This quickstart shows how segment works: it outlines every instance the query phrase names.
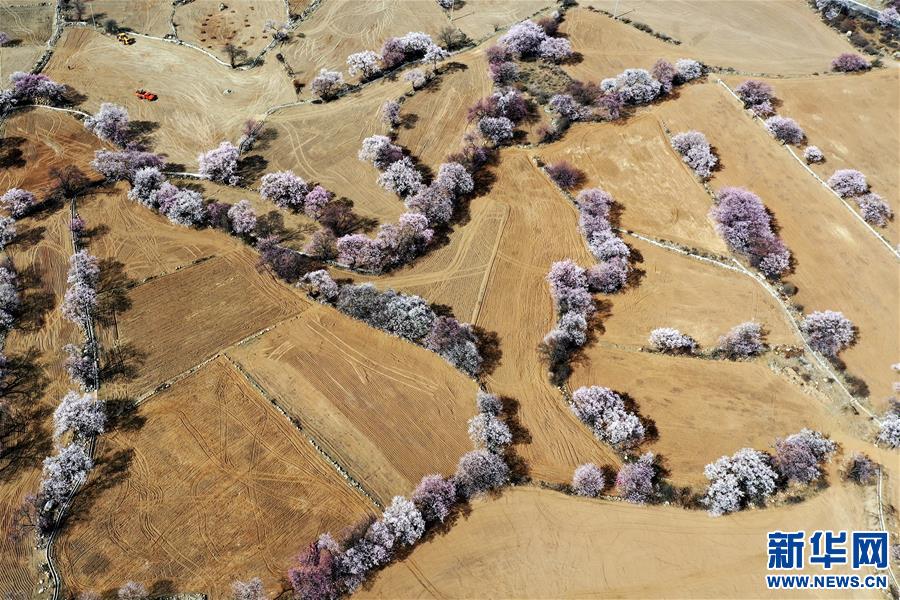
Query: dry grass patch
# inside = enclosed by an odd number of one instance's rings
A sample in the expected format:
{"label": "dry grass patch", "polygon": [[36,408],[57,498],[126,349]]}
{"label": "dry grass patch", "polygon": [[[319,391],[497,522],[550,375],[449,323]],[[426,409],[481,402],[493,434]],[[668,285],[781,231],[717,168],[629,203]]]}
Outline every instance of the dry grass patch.
{"label": "dry grass patch", "polygon": [[388,504],[393,495],[410,493],[423,475],[436,472],[452,474],[459,457],[472,447],[466,432],[466,422],[475,412],[476,384],[435,354],[352,320],[331,308],[316,306],[299,317],[228,352],[287,410],[300,421],[302,427],[383,504]]}
{"label": "dry grass patch", "polygon": [[57,551],[68,593],[91,589],[103,592],[117,588],[126,579],[139,581],[158,592],[202,592],[214,597],[228,597],[232,580],[261,576],[267,589],[276,587],[298,551],[323,531],[338,531],[370,513],[375,508],[337,473],[283,415],[257,393],[225,359],[219,359],[142,406],[101,439],[92,478],[77,499]]}
{"label": "dry grass patch", "polygon": [[267,0],[233,0],[227,3],[225,10],[219,10],[222,3],[218,0],[196,0],[190,3],[177,7],[174,14],[174,20],[179,26],[179,38],[204,48],[226,62],[230,61],[228,54],[224,49],[224,44],[232,44],[247,54],[240,60],[236,60],[237,64],[254,57],[271,41],[271,31],[264,32],[266,21],[271,19],[279,25],[288,21],[284,3]]}
{"label": "dry grass patch", "polygon": [[[831,59],[843,52],[852,51],[853,47],[822,22],[816,12],[805,3],[782,0],[763,2],[732,2],[714,3],[701,0],[620,0],[617,13],[635,22],[643,22],[659,32],[680,40],[682,45],[664,44],[680,57],[694,58],[709,64],[734,68],[742,71],[784,74],[803,74],[828,70]],[[612,12],[616,4],[616,0],[594,0],[592,6]],[[646,37],[645,47],[658,41],[644,33],[634,30],[636,34]],[[613,21],[604,15],[593,14],[591,20]],[[607,47],[614,42],[608,38],[599,40]],[[575,50],[581,50],[581,45],[572,39]],[[577,10],[576,14],[583,15],[587,11]]]}
{"label": "dry grass patch", "polygon": [[673,129],[686,129],[700,123],[719,155],[723,169],[716,172],[711,182],[713,189],[731,185],[746,187],[757,194],[773,214],[782,238],[796,260],[796,270],[785,278],[800,290],[793,300],[804,307],[804,313],[828,309],[841,311],[859,327],[857,345],[841,353],[850,374],[862,379],[876,406],[881,407],[894,378],[890,367],[900,352],[900,339],[896,334],[900,326],[900,317],[896,309],[900,301],[900,283],[897,278],[895,258],[832,194],[816,181],[756,123],[742,113],[738,102],[721,86],[693,86],[684,90],[679,103],[660,105],[660,112]]}
{"label": "dry grass patch", "polygon": [[248,250],[214,258],[152,281],[128,291],[125,311],[115,315],[114,324],[117,344],[125,358],[122,367],[130,377],[123,382],[126,393],[135,396],[152,389],[162,382],[184,371],[251,334],[306,309],[310,305],[299,292],[290,290],[267,273],[260,272],[255,268],[256,255]]}
{"label": "dry grass patch", "polygon": [[[104,22],[108,19],[114,20],[120,28],[150,35],[162,37],[172,32],[172,22],[173,6],[171,1],[161,0],[92,0],[87,6],[87,20],[90,21],[91,9],[97,22]],[[137,43],[142,43],[139,38]]]}
{"label": "dry grass patch", "polygon": [[[872,527],[862,506],[866,496],[860,488],[838,485],[801,504],[713,519],[699,511],[686,511],[673,507],[646,507],[565,496],[548,490],[519,488],[508,490],[499,498],[475,502],[471,515],[444,536],[418,546],[409,557],[386,568],[360,596],[366,598],[409,597],[443,597],[466,598],[501,597],[549,598],[620,597],[626,598],[677,597],[718,598],[737,596],[768,598],[783,597],[783,592],[773,593],[765,588],[766,533],[770,531],[833,529],[838,522],[848,530]],[[602,556],[602,571],[598,576],[598,559]],[[816,565],[806,571],[821,574]],[[872,597],[862,591],[854,597]]]}
{"label": "dry grass patch", "polygon": [[[671,147],[663,126],[652,113],[642,113],[622,123],[587,123],[574,125],[561,140],[538,150],[539,157],[546,163],[567,160],[585,173],[585,187],[600,187],[611,194],[621,209],[619,226],[647,235],[668,239],[684,245],[718,253],[725,252],[725,246],[715,231],[707,215],[713,203],[688,166],[683,163]],[[698,121],[691,126],[703,131],[703,121]]]}
{"label": "dry grass patch", "polygon": [[[167,155],[170,161],[183,164],[190,170],[196,169],[196,157],[201,152],[217,146],[223,139],[237,142],[243,122],[277,104],[294,101],[295,96],[289,81],[275,60],[250,71],[235,71],[219,64],[193,49],[157,40],[139,39],[135,45],[124,46],[111,37],[84,28],[69,29],[63,35],[45,73],[53,79],[70,85],[88,98],[82,105],[87,112],[96,111],[102,101],[126,106],[133,121],[149,122],[154,149]],[[142,87],[160,95],[156,102],[137,100],[133,91]]]}

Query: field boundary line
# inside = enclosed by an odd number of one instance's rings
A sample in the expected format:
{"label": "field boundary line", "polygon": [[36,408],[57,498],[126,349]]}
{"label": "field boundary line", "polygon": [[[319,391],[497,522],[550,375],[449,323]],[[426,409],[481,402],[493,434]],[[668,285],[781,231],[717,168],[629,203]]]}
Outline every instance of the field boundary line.
{"label": "field boundary line", "polygon": [[292,416],[243,366],[243,365],[223,351],[223,355],[232,365],[261,396],[272,404],[290,423],[315,449],[350,486],[354,488],[371,502],[379,511],[384,509],[383,505],[356,479],[335,459],[307,432],[298,418]]}
{"label": "field boundary line", "polygon": [[[883,470],[879,465],[878,472],[879,475],[877,488],[878,496],[879,516],[880,520],[881,530],[887,532],[884,515],[882,490],[883,488]],[[889,560],[888,565],[888,571],[895,587],[900,587],[900,586],[891,566]]]}
{"label": "field boundary line", "polygon": [[[856,219],[860,222],[893,254],[895,258],[900,259],[900,250],[896,249],[877,231],[842,197],[838,194],[801,159],[797,155],[787,144],[780,143],[803,168],[831,194],[835,196]],[[722,86],[743,106],[743,102],[727,84],[721,79],[717,77],[716,82]],[[764,126],[763,120],[758,115],[754,115],[750,118],[755,121]],[[741,112],[746,112],[743,108]]]}
{"label": "field boundary line", "polygon": [[470,323],[476,324],[487,292],[488,284],[492,278],[498,252],[507,226],[510,209],[507,204],[502,204],[504,209],[502,222],[495,242],[491,252],[491,257],[486,271],[481,283],[473,310]]}

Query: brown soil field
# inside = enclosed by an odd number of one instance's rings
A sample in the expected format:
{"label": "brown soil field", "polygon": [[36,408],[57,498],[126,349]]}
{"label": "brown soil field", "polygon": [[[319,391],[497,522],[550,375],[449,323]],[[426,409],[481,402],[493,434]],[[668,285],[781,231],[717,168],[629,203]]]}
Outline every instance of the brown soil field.
{"label": "brown soil field", "polygon": [[624,239],[635,251],[641,262],[632,262],[633,266],[642,272],[638,284],[627,288],[620,294],[601,296],[606,305],[600,341],[631,345],[646,345],[649,332],[656,327],[668,326],[677,328],[693,337],[706,349],[714,347],[719,337],[739,323],[753,320],[764,326],[768,333],[767,340],[770,345],[780,344],[797,345],[801,343],[782,308],[759,284],[748,276],[657,247],[626,235]]}
{"label": "brown soil field", "polygon": [[[458,226],[450,233],[448,241],[414,263],[387,276],[379,278],[379,285],[399,289],[422,296],[433,303],[449,306],[456,317],[462,321],[474,322],[477,317],[500,239],[502,235],[510,212],[508,205],[490,198],[483,198],[472,203],[468,222]],[[366,281],[366,277],[336,270],[342,276],[350,276],[359,281]]]}
{"label": "brown soil field", "polygon": [[[380,572],[370,586],[357,594],[362,598],[580,598],[601,596],[621,598],[723,598],[727,597],[760,598],[792,596],[782,591],[774,593],[766,589],[766,533],[774,530],[867,529],[873,524],[863,506],[866,497],[860,488],[835,485],[801,504],[751,511],[714,520],[701,511],[687,511],[672,507],[649,507],[566,496],[556,492],[532,488],[512,488],[496,499],[485,499],[474,503],[472,512],[447,533],[418,546],[407,559]],[[879,592],[844,592],[845,597],[878,598]],[[816,593],[805,593],[801,597],[816,597]]]}
{"label": "brown soil field", "polygon": [[127,198],[127,186],[120,184],[112,188],[104,189],[80,199],[78,203],[79,214],[88,222],[87,249],[104,263],[107,286],[120,285],[171,272],[189,265],[195,261],[244,249],[242,242],[231,237],[211,232],[199,233],[195,230],[173,224],[165,217]]}
{"label": "brown soil field", "polygon": [[421,31],[435,37],[442,27],[448,23],[446,15],[435,2],[425,1],[382,0],[373,2],[358,0],[351,0],[344,2],[332,3],[324,2],[310,17],[294,30],[294,39],[281,50],[295,77],[307,86],[321,68],[342,71],[348,80],[356,78],[348,78],[346,60],[348,55],[365,50],[380,51],[382,44],[388,37],[401,36],[411,31]]}
{"label": "brown soil field", "polygon": [[301,423],[304,430],[385,506],[395,494],[409,495],[423,475],[438,472],[452,475],[460,456],[472,448],[466,433],[466,421],[475,414],[476,384],[437,355],[359,323],[327,307],[315,306],[297,318],[228,351],[277,402]]}
{"label": "brown soil field", "polygon": [[374,512],[373,505],[344,481],[305,438],[222,357],[141,406],[116,431],[102,438],[97,451],[98,466],[75,504],[57,550],[68,594],[89,589],[104,592],[117,588],[125,578],[142,582],[155,593],[195,591],[219,598],[227,597],[233,580],[261,576],[267,589],[275,588],[298,552],[323,531],[341,529]]}
{"label": "brown soil field", "polygon": [[128,291],[126,305],[114,315],[111,334],[119,346],[127,350],[129,371],[135,372],[124,384],[126,393],[136,396],[185,371],[249,335],[305,310],[310,304],[302,295],[275,281],[269,273],[256,271],[256,253],[246,250],[216,257],[153,280]]}
{"label": "brown soil field", "polygon": [[223,48],[226,43],[231,43],[248,54],[247,58],[252,59],[271,41],[271,32],[263,32],[267,20],[272,20],[279,24],[287,22],[287,16],[284,3],[267,0],[232,0],[223,11],[219,8],[222,3],[218,0],[196,0],[175,9],[174,20],[178,26],[181,39],[207,49],[224,61],[228,62],[228,55]]}
{"label": "brown soil field", "polygon": [[18,1],[0,3],[0,31],[5,31],[14,42],[0,48],[0,80],[5,88],[10,74],[16,71],[30,71],[44,50],[53,30],[53,7],[51,3],[24,2]]}
{"label": "brown soil field", "polygon": [[396,99],[409,89],[409,84],[399,79],[395,81],[384,80],[368,85],[364,91],[327,104],[307,104],[278,111],[265,122],[272,138],[258,153],[267,161],[267,172],[290,169],[308,181],[319,183],[339,197],[343,196],[353,201],[355,213],[382,222],[395,221],[405,210],[402,200],[397,196],[380,188],[377,183],[379,172],[375,167],[359,160],[357,156],[363,140],[371,135],[387,133],[380,117],[380,107],[385,101]]}
{"label": "brown soil field", "polygon": [[[590,432],[568,410],[559,392],[548,383],[544,366],[540,363],[536,347],[554,323],[554,311],[545,276],[554,261],[571,258],[583,265],[593,264],[580,234],[574,210],[532,163],[524,150],[508,149],[501,153],[500,165],[495,170],[496,180],[486,201],[480,198],[473,201],[472,212],[482,201],[502,204],[507,213],[501,237],[494,247],[487,268],[487,280],[478,287],[472,286],[469,292],[477,294],[474,323],[497,335],[502,353],[495,370],[486,377],[487,387],[493,392],[515,399],[519,404],[517,419],[530,434],[530,440],[518,445],[516,450],[528,464],[532,478],[568,482],[576,465],[592,460],[615,461],[611,451],[593,438]],[[542,243],[530,243],[543,231]]]}
{"label": "brown soil field", "polygon": [[659,111],[673,130],[683,130],[701,123],[711,144],[716,148],[722,167],[711,180],[713,190],[730,185],[743,186],[758,194],[774,216],[783,239],[796,260],[796,269],[785,278],[799,288],[793,300],[803,306],[805,313],[827,309],[843,311],[859,328],[856,344],[839,355],[851,375],[861,378],[867,385],[874,404],[880,408],[893,380],[890,365],[900,353],[900,317],[896,309],[900,300],[900,281],[897,277],[895,258],[834,196],[813,178],[756,123],[742,113],[739,104],[722,86],[687,87],[677,104],[660,104]]}
{"label": "brown soil field", "polygon": [[20,187],[31,191],[42,201],[53,185],[50,173],[52,169],[73,165],[81,169],[84,174],[95,180],[102,178],[89,167],[95,150],[103,148],[103,144],[69,113],[43,108],[36,108],[14,112],[0,127],[4,138],[0,142],[0,159],[3,167],[0,171],[0,187],[4,192],[11,187]]}
{"label": "brown soil field", "polygon": [[[714,3],[701,0],[621,0],[618,4],[618,14],[636,22],[643,22],[659,32],[680,40],[682,44],[677,46],[659,41],[640,31],[633,30],[648,40],[641,45],[648,48],[655,41],[670,47],[681,57],[693,58],[711,65],[730,67],[743,71],[789,75],[829,71],[831,59],[843,52],[855,51],[852,45],[823,23],[815,11],[802,2],[775,0],[764,2],[726,2]],[[612,13],[616,0],[592,0],[589,4]],[[611,18],[595,13],[590,29],[597,30],[600,18],[611,24]],[[605,50],[616,43],[607,38],[598,40],[604,44],[591,46]],[[576,50],[587,45],[572,38]],[[579,10],[579,15],[588,12]]]}
{"label": "brown soil field", "polygon": [[[853,168],[865,173],[873,190],[892,206],[895,214],[900,213],[900,176],[896,167],[900,162],[900,133],[895,125],[900,117],[900,75],[896,69],[886,68],[859,75],[782,80],[769,80],[782,104],[777,109],[781,115],[794,117],[805,131],[808,144],[817,145],[827,157],[825,162],[810,166],[825,181],[838,169]],[[884,229],[880,229],[895,245],[900,239],[900,219],[896,218]],[[730,77],[724,80],[733,88],[745,79]]]}
{"label": "brown soil field", "polygon": [[618,349],[606,346],[602,336],[600,343],[587,347],[584,360],[575,366],[570,387],[601,385],[627,395],[635,401],[640,415],[653,421],[658,431],[658,439],[644,444],[640,450],[654,452],[662,457],[674,485],[691,485],[699,492],[708,483],[703,473],[704,465],[747,446],[771,451],[776,437],[783,437],[807,427],[827,433],[841,431],[836,417],[830,413],[823,399],[803,393],[800,388],[771,371],[766,363],[772,359],[769,355],[750,362],[716,361]]}
{"label": "brown soil field", "polygon": [[451,25],[460,29],[473,39],[477,41],[491,35],[499,28],[504,28],[531,16],[538,11],[552,12],[553,4],[544,0],[466,0],[462,6],[453,11]]}
{"label": "brown soil field", "polygon": [[[585,173],[584,187],[599,187],[610,193],[621,207],[620,226],[641,233],[675,241],[681,244],[722,254],[727,250],[707,216],[712,202],[690,169],[671,148],[662,124],[652,111],[644,111],[620,124],[583,123],[574,125],[562,140],[538,149],[534,152],[547,164],[566,159]],[[700,120],[692,126],[702,129],[703,124]]]}
{"label": "brown soil field", "polygon": [[401,115],[409,124],[401,125],[398,135],[398,143],[408,148],[410,153],[435,170],[446,156],[459,148],[463,135],[469,127],[466,118],[468,108],[481,98],[493,93],[492,83],[487,71],[487,61],[482,48],[455,56],[453,63],[461,65],[403,102]]}
{"label": "brown soil field", "polygon": [[[112,102],[127,107],[132,121],[146,121],[155,151],[166,154],[170,161],[183,164],[190,170],[196,169],[196,156],[226,140],[237,142],[243,122],[277,104],[294,101],[295,97],[289,81],[274,60],[250,71],[235,71],[216,63],[196,50],[166,42],[141,38],[134,45],[124,46],[111,37],[85,29],[67,29],[45,71],[54,80],[69,84],[88,98],[80,105],[88,112],[96,111],[101,102]],[[160,94],[156,102],[141,101],[132,94],[140,87]]]}
{"label": "brown soil field", "polygon": [[[97,23],[104,22],[108,19],[114,20],[120,28],[148,35],[152,35],[161,37],[172,33],[171,18],[173,11],[173,4],[164,0],[91,0],[86,6],[87,21],[91,21],[91,8]],[[144,41],[138,39],[137,43]]]}

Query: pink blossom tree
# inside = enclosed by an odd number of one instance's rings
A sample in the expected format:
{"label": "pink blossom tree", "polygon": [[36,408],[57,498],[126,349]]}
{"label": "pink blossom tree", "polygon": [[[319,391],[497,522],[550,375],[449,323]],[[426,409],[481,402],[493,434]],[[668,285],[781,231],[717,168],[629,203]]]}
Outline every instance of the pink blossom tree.
{"label": "pink blossom tree", "polygon": [[141,168],[150,167],[162,169],[165,163],[161,156],[153,153],[134,150],[112,151],[99,150],[95,152],[95,157],[90,166],[108,180],[112,181],[127,180],[131,181],[136,172]]}
{"label": "pink blossom tree", "polygon": [[303,205],[304,213],[311,218],[318,220],[322,215],[324,208],[331,202],[332,194],[321,185],[316,185],[306,194]]}
{"label": "pink blossom tree", "polygon": [[44,459],[42,475],[40,486],[40,496],[60,506],[73,491],[87,479],[88,473],[93,466],[93,461],[80,444],[74,442],[61,448],[56,455],[50,456]]}
{"label": "pink blossom tree", "polygon": [[656,477],[655,456],[649,452],[640,456],[636,461],[623,463],[617,474],[616,485],[623,499],[629,502],[637,504],[645,504],[651,500],[655,492],[654,480]]}
{"label": "pink blossom tree", "polygon": [[412,499],[426,524],[430,524],[444,521],[450,513],[456,501],[456,487],[452,480],[449,480],[438,474],[424,475],[412,495]]}
{"label": "pink blossom tree", "polygon": [[576,495],[588,497],[596,497],[600,495],[606,486],[605,477],[602,469],[595,464],[591,463],[586,463],[577,467],[574,472],[572,484],[572,489]]}
{"label": "pink blossom tree", "polygon": [[399,160],[403,157],[403,152],[401,148],[391,142],[390,138],[382,135],[375,135],[363,140],[362,146],[358,154],[358,158],[362,161],[367,162],[371,162],[378,170],[383,171],[391,164]]}
{"label": "pink blossom tree", "polygon": [[787,144],[799,144],[804,140],[805,135],[802,129],[793,119],[776,115],[768,118],[765,122],[766,129],[777,139]]}
{"label": "pink blossom tree", "polygon": [[104,432],[107,418],[104,402],[100,401],[91,394],[80,394],[70,390],[62,399],[53,416],[54,426],[54,437],[58,439],[67,432],[71,432],[76,440],[81,441]]}
{"label": "pink blossom tree", "polygon": [[16,238],[16,226],[15,219],[11,217],[0,216],[0,250],[2,250]]}
{"label": "pink blossom tree", "polygon": [[719,339],[718,346],[719,351],[729,358],[735,359],[757,355],[763,351],[764,347],[762,327],[758,323],[752,322],[746,322],[738,325],[733,328],[724,336]]}
{"label": "pink blossom tree", "polygon": [[569,191],[579,186],[584,179],[584,174],[573,165],[564,160],[545,166],[545,170],[554,183],[562,189]]}
{"label": "pink blossom tree", "polygon": [[450,316],[439,316],[434,320],[431,331],[421,342],[426,348],[438,354],[457,368],[474,377],[480,373],[483,361],[479,351],[477,338],[470,324],[461,323]]}
{"label": "pink blossom tree", "polygon": [[64,367],[71,380],[79,385],[83,391],[96,388],[98,378],[98,374],[94,357],[97,348],[90,342],[86,342],[83,346],[68,344],[62,348],[67,357],[64,362]]}
{"label": "pink blossom tree", "polygon": [[254,209],[248,200],[242,200],[229,208],[227,213],[230,223],[232,231],[239,235],[248,235],[252,233],[256,226],[257,222],[257,217]]}
{"label": "pink blossom tree", "polygon": [[258,576],[246,581],[234,581],[232,584],[232,600],[266,600],[267,596],[264,591],[262,581]]}
{"label": "pink blossom tree", "polygon": [[540,52],[541,43],[547,38],[545,31],[531,20],[525,20],[510,27],[506,34],[499,38],[499,43],[505,47],[509,52],[520,57],[532,56]]}
{"label": "pink blossom tree", "polygon": [[512,122],[508,117],[484,117],[479,120],[478,125],[479,131],[484,138],[496,146],[513,138],[514,132],[514,126]]}
{"label": "pink blossom tree", "polygon": [[502,487],[509,481],[509,468],[501,457],[484,449],[476,449],[465,454],[460,458],[453,480],[461,497],[467,498]]}
{"label": "pink blossom tree", "polygon": [[401,121],[400,116],[401,106],[397,101],[389,100],[382,105],[380,113],[383,122],[392,129],[400,125]]}
{"label": "pink blossom tree", "polygon": [[403,546],[410,546],[420,539],[425,529],[425,522],[420,512],[413,502],[402,496],[394,496],[390,505],[385,509],[381,520],[396,544]]}
{"label": "pink blossom tree", "polygon": [[405,198],[418,192],[421,188],[423,184],[422,176],[416,168],[412,161],[409,157],[404,157],[392,163],[383,171],[378,180],[379,185],[383,188]]}
{"label": "pink blossom tree", "polygon": [[675,64],[676,74],[677,72],[676,79],[679,82],[686,82],[691,81],[700,77],[703,75],[703,66],[695,60],[682,58],[677,60]]}
{"label": "pink blossom tree", "polygon": [[36,199],[32,193],[23,189],[17,188],[11,188],[0,197],[0,204],[9,211],[13,218],[18,219],[28,214],[36,206]]}
{"label": "pink blossom tree", "polygon": [[869,223],[884,228],[893,217],[893,212],[889,205],[877,194],[872,193],[868,193],[854,198],[858,205],[863,218]]}
{"label": "pink blossom tree", "polygon": [[712,516],[717,516],[736,511],[751,503],[763,503],[776,489],[777,474],[771,465],[771,460],[768,455],[750,448],[743,448],[730,457],[724,456],[705,467],[704,472],[710,483],[703,501]]}
{"label": "pink blossom tree", "polygon": [[480,413],[468,420],[468,430],[469,436],[476,448],[484,448],[495,453],[499,453],[512,442],[512,435],[507,425],[495,415],[491,414]]}
{"label": "pink blossom tree", "polygon": [[817,163],[824,161],[824,155],[820,149],[816,146],[807,146],[804,150],[804,159],[808,164]]}
{"label": "pink blossom tree", "polygon": [[167,180],[157,167],[143,167],[134,172],[132,179],[132,186],[128,193],[128,197],[149,208],[158,208],[157,192]]}
{"label": "pink blossom tree", "polygon": [[650,332],[649,341],[652,348],[660,352],[669,353],[692,353],[698,344],[690,337],[673,328],[664,327],[654,329]]}
{"label": "pink blossom tree", "polygon": [[658,59],[654,64],[651,70],[652,75],[661,85],[661,93],[668,94],[672,91],[677,72],[674,66],[668,61],[664,59]]}
{"label": "pink blossom tree", "polygon": [[840,312],[827,310],[813,312],[806,316],[801,323],[801,329],[808,339],[810,347],[826,356],[833,357],[852,343],[855,338],[855,328],[852,322]]}
{"label": "pink blossom tree", "polygon": [[319,98],[326,101],[333,99],[344,89],[345,85],[343,76],[340,72],[330,70],[323,68],[310,84],[311,91]]}
{"label": "pink blossom tree", "polygon": [[363,80],[369,79],[380,73],[381,69],[380,63],[381,58],[377,53],[368,50],[349,55],[347,59],[348,72],[352,77],[359,73]]}
{"label": "pink blossom tree", "polygon": [[572,395],[570,407],[572,411],[580,420],[591,428],[598,439],[618,448],[630,448],[638,445],[643,441],[645,430],[637,415],[627,410],[623,400],[618,394],[608,388],[597,386],[579,387]]}
{"label": "pink blossom tree", "polygon": [[799,432],[775,441],[775,454],[772,461],[774,468],[787,480],[807,484],[821,476],[820,464],[830,458],[836,448],[836,443],[826,438],[819,432],[804,428]]}
{"label": "pink blossom tree", "polygon": [[855,72],[868,70],[872,67],[869,62],[859,54],[853,53],[843,53],[831,61],[831,66],[832,70],[840,72]]}
{"label": "pink blossom tree", "polygon": [[198,156],[199,172],[202,177],[216,182],[234,185],[240,180],[236,173],[239,154],[239,149],[227,141],[222,141],[219,146]]}
{"label": "pink blossom tree", "polygon": [[745,108],[751,109],[759,116],[766,116],[773,112],[771,103],[774,98],[774,89],[768,84],[759,80],[747,80],[735,88],[735,92],[744,103]]}
{"label": "pink blossom tree", "polygon": [[260,192],[261,197],[271,201],[280,208],[293,209],[303,208],[308,189],[307,183],[300,177],[295,175],[291,170],[265,174],[261,179]]}
{"label": "pink blossom tree", "polygon": [[717,158],[713,153],[709,143],[703,133],[696,131],[690,131],[675,134],[671,140],[672,147],[681,155],[683,160],[703,181],[711,176],[712,170],[718,162]]}
{"label": "pink blossom tree", "polygon": [[869,187],[865,175],[857,170],[849,169],[841,169],[834,172],[827,182],[832,189],[843,198],[864,194],[868,191]]}
{"label": "pink blossom tree", "polygon": [[85,119],[84,126],[101,139],[121,146],[125,145],[129,138],[129,116],[126,108],[110,103],[102,103],[97,113]]}
{"label": "pink blossom tree", "polygon": [[547,37],[539,44],[538,53],[543,60],[553,63],[559,63],[569,58],[573,53],[570,40],[560,37]]}
{"label": "pink blossom tree", "polygon": [[732,250],[745,256],[768,277],[777,278],[790,268],[790,253],[773,231],[770,216],[758,196],[742,188],[727,187],[717,191],[715,198],[715,204],[709,213],[716,223],[716,229]]}

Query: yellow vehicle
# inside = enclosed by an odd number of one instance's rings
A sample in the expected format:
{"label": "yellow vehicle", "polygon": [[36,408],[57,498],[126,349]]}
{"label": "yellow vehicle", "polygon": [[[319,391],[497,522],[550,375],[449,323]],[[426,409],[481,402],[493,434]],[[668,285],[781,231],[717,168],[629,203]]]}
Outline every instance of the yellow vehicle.
{"label": "yellow vehicle", "polygon": [[125,33],[120,33],[116,36],[118,41],[125,45],[131,45],[135,43],[135,39],[133,37],[129,36]]}

